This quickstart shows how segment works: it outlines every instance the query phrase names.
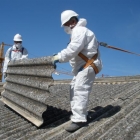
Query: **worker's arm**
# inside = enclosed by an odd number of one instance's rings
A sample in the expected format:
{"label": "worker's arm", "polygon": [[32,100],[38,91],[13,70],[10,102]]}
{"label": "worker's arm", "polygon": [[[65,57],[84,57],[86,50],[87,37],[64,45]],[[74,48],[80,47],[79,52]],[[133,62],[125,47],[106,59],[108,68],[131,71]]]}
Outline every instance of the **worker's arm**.
{"label": "worker's arm", "polygon": [[10,60],[10,58],[11,48],[9,48],[6,53],[5,56],[3,69],[3,73],[5,73],[7,71],[7,67]]}
{"label": "worker's arm", "polygon": [[28,52],[26,48],[24,48],[23,53],[21,59],[29,58],[28,57]]}
{"label": "worker's arm", "polygon": [[77,28],[73,29],[73,32],[71,37],[71,41],[68,45],[66,49],[64,49],[60,52],[58,53],[59,61],[60,62],[67,62],[73,58],[78,55],[78,53],[82,51],[85,45],[86,33],[86,32],[85,28],[81,27],[75,27]]}

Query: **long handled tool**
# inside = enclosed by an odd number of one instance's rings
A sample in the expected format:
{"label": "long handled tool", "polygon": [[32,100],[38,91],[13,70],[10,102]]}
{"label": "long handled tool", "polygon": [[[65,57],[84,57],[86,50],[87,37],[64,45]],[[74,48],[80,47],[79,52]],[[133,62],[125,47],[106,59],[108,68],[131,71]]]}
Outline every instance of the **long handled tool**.
{"label": "long handled tool", "polygon": [[98,43],[101,44],[99,45],[104,47],[113,49],[121,51],[132,54],[139,56],[140,56],[140,54],[139,54],[125,50],[123,50],[123,49],[112,46],[111,46],[106,43],[102,42]]}

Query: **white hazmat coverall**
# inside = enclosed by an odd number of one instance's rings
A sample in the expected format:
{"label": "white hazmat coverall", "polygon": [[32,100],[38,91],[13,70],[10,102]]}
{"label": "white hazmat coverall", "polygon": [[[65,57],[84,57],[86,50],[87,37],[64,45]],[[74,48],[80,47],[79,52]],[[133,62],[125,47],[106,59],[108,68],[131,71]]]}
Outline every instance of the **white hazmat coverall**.
{"label": "white hazmat coverall", "polygon": [[9,61],[14,60],[23,59],[28,57],[28,53],[25,47],[24,49],[21,45],[21,47],[17,49],[14,44],[13,46],[8,49],[6,53],[4,62],[3,73],[5,73],[7,69]]}
{"label": "white hazmat coverall", "polygon": [[89,97],[90,91],[91,93],[93,83],[95,78],[95,73],[92,67],[90,66],[80,71],[79,70],[85,63],[85,61],[80,57],[78,55],[80,52],[84,54],[88,59],[91,59],[97,52],[97,48],[98,50],[98,56],[94,63],[98,69],[100,71],[102,68],[102,63],[100,59],[100,53],[98,47],[99,46],[95,36],[94,33],[84,26],[87,24],[86,19],[80,19],[76,26],[72,29],[71,37],[71,41],[68,45],[67,48],[58,53],[59,61],[60,62],[68,62],[69,60],[71,67],[72,65],[72,71],[74,75],[74,77],[71,83],[70,90],[70,94],[71,108],[73,115],[71,116],[71,120],[74,122],[86,122],[87,120],[87,108]]}

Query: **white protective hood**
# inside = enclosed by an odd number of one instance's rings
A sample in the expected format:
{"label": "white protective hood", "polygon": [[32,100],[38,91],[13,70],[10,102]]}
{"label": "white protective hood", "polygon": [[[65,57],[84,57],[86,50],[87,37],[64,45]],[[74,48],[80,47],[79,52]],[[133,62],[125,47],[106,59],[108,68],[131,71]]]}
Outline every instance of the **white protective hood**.
{"label": "white protective hood", "polygon": [[87,20],[83,18],[79,19],[79,20],[76,26],[81,26],[85,27],[87,24]]}

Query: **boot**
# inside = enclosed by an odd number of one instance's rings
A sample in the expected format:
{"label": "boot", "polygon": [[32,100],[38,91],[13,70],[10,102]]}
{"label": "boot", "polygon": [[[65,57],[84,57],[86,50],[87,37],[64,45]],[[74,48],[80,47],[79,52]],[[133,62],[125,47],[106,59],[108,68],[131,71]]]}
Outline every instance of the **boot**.
{"label": "boot", "polygon": [[72,123],[68,125],[65,129],[65,130],[69,132],[73,132],[77,130],[86,125],[86,122],[72,122]]}

